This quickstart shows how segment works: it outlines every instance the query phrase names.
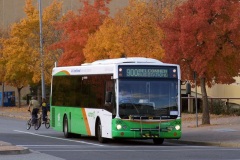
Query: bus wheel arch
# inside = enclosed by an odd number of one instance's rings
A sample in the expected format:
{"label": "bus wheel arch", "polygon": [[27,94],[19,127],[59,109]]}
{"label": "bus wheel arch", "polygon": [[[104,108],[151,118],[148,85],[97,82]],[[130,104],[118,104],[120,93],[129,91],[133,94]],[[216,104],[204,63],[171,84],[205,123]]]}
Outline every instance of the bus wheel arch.
{"label": "bus wheel arch", "polygon": [[100,143],[106,143],[107,141],[107,139],[102,137],[102,128],[101,121],[99,117],[96,118],[95,129],[95,135]]}

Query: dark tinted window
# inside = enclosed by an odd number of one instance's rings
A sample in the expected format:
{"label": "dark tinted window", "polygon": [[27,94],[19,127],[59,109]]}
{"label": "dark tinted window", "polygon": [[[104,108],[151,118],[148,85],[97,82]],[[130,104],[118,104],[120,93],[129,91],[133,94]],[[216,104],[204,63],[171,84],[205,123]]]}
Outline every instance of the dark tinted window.
{"label": "dark tinted window", "polygon": [[[111,79],[111,75],[97,75],[93,76],[57,76],[53,77],[52,94],[52,105],[55,106],[70,106],[94,108],[103,108],[107,107],[105,103],[105,95],[106,91],[111,91],[113,94],[113,80]],[[106,109],[110,111],[112,110],[110,109]]]}

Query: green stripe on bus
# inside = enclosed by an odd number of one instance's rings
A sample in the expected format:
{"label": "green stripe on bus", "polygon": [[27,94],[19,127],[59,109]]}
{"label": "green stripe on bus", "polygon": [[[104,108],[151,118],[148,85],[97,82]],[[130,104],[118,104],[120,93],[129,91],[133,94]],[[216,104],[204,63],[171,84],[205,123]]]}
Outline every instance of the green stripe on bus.
{"label": "green stripe on bus", "polygon": [[68,71],[64,70],[59,72],[58,72],[53,76],[59,76],[66,75],[70,75],[70,73]]}

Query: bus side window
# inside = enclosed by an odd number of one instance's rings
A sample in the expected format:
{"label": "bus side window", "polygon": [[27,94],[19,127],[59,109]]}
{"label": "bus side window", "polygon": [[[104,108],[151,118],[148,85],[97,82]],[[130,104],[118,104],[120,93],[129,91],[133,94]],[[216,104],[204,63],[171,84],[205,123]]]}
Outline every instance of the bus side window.
{"label": "bus side window", "polygon": [[112,103],[112,92],[108,92],[108,90],[105,95],[105,104]]}
{"label": "bus side window", "polygon": [[80,94],[81,95],[80,98],[81,98],[80,105],[82,107],[88,107],[89,97],[88,92],[89,94],[89,85],[87,81],[88,79],[86,77],[82,77],[81,85]]}
{"label": "bus side window", "polygon": [[113,112],[113,104],[114,98],[113,94],[114,95],[113,91],[113,87],[114,81],[110,80],[109,80],[105,82],[105,100],[104,104],[105,103],[104,105],[106,109],[107,110],[111,112]]}

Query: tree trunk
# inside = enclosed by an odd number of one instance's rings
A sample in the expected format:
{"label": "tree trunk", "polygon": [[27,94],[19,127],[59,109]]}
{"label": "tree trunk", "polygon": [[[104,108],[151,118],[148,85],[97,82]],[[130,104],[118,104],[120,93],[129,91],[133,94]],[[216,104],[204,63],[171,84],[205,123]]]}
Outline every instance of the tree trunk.
{"label": "tree trunk", "polygon": [[18,106],[20,109],[21,105],[21,90],[23,87],[19,88],[17,88],[18,92]]}
{"label": "tree trunk", "polygon": [[2,82],[2,91],[1,100],[2,100],[1,103],[2,108],[4,105],[4,82]]}
{"label": "tree trunk", "polygon": [[207,92],[206,91],[205,78],[200,78],[200,82],[202,95],[202,100],[203,104],[202,109],[203,109],[202,122],[203,126],[205,124],[210,124],[210,116],[208,104]]}

